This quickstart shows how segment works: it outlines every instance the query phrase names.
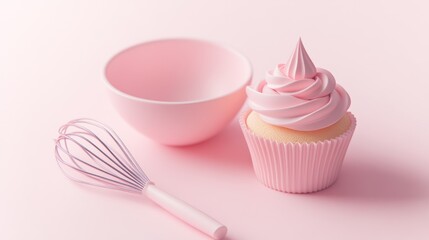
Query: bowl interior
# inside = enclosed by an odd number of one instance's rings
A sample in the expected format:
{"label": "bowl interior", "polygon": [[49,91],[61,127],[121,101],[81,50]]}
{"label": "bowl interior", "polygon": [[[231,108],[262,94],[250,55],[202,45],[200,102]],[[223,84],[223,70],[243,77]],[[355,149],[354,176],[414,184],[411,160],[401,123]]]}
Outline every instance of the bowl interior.
{"label": "bowl interior", "polygon": [[182,39],[172,39],[170,40],[162,40],[145,43],[126,49],[114,57],[108,64],[106,68],[106,76],[108,83],[121,92],[136,97],[149,100],[168,102],[184,102],[206,100],[223,96],[242,88],[251,78],[251,67],[247,59],[235,51],[213,43],[198,40]]}

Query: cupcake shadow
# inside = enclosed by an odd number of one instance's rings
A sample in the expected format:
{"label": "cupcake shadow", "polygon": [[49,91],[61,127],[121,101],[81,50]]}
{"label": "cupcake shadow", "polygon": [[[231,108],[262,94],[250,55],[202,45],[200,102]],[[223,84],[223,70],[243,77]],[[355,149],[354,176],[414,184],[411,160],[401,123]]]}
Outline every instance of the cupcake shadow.
{"label": "cupcake shadow", "polygon": [[408,202],[424,200],[429,200],[429,189],[424,179],[406,166],[399,168],[395,166],[386,164],[386,162],[400,162],[400,160],[382,156],[368,154],[366,155],[346,157],[343,167],[338,180],[334,185],[327,189],[313,194],[319,197],[323,197],[353,201],[361,203],[365,202],[369,203]]}

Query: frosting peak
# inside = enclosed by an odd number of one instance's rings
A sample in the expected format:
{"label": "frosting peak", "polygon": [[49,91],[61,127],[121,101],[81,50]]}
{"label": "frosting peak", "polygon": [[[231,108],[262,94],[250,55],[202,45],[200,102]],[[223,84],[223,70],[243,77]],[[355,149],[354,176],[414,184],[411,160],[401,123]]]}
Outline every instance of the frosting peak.
{"label": "frosting peak", "polygon": [[265,79],[258,85],[256,89],[248,87],[247,92],[250,107],[260,115],[261,119],[270,124],[301,131],[311,131],[321,129],[329,126],[335,123],[343,117],[350,105],[350,98],[348,94],[341,86],[337,84],[333,75],[327,70],[320,68],[316,68],[307,53],[300,39],[292,56],[287,64],[278,64],[274,69],[267,72]]}
{"label": "frosting peak", "polygon": [[285,74],[291,78],[297,80],[312,78],[316,75],[317,71],[315,66],[310,58],[307,53],[303,45],[301,38],[300,38],[293,54],[290,58],[286,66],[286,70]]}

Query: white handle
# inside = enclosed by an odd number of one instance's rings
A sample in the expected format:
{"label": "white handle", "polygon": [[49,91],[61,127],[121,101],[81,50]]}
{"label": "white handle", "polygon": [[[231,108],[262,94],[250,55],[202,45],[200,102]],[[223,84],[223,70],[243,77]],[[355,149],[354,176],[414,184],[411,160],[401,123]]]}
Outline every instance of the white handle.
{"label": "white handle", "polygon": [[169,212],[190,225],[215,239],[223,239],[227,232],[227,228],[222,224],[218,222],[206,214],[181,200],[176,198],[165,192],[156,187],[153,183],[148,183],[144,190],[145,195],[154,202]]}

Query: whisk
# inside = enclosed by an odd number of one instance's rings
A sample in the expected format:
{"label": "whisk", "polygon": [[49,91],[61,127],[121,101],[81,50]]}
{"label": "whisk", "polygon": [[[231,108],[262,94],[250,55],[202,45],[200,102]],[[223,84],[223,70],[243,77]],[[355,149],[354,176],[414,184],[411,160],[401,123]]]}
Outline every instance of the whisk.
{"label": "whisk", "polygon": [[190,225],[215,239],[221,239],[226,235],[227,229],[224,225],[215,220],[201,211],[161,190],[151,182],[117,134],[109,127],[97,121],[90,119],[77,119],[71,121],[59,128],[59,136],[55,141],[55,156],[58,164],[67,177],[77,182],[89,185],[145,195],[154,202],[169,212]]}

